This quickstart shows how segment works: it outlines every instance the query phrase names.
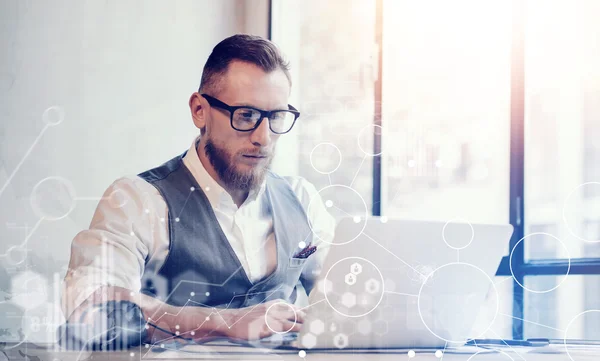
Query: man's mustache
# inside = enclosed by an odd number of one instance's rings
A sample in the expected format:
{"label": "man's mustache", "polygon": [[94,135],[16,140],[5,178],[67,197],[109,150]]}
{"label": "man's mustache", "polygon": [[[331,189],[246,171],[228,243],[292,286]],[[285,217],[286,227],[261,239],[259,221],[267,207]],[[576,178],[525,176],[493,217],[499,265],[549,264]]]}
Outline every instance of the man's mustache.
{"label": "man's mustache", "polygon": [[273,152],[267,151],[263,151],[252,149],[248,149],[250,150],[243,150],[237,153],[240,155],[250,156],[271,158],[273,156]]}

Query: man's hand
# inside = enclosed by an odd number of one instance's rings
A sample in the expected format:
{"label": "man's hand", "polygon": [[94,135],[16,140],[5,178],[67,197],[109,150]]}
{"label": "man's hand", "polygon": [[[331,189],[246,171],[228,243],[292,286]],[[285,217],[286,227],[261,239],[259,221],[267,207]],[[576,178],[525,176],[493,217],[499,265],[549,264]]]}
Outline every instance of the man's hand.
{"label": "man's hand", "polygon": [[305,313],[296,306],[287,303],[281,300],[273,300],[273,301],[239,309],[229,309],[220,311],[218,315],[213,315],[214,321],[223,323],[217,328],[228,337],[236,339],[251,340],[257,340],[271,335],[275,333],[299,332],[305,319]]}

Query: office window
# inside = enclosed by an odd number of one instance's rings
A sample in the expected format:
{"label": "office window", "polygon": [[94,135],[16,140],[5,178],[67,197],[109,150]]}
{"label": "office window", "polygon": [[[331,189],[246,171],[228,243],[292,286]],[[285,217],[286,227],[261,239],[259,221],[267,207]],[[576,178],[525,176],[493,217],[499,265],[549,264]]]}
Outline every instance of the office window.
{"label": "office window", "polygon": [[344,209],[337,214],[338,207],[329,208],[336,217],[371,214],[373,181],[372,172],[373,128],[369,125],[373,122],[374,94],[373,44],[375,36],[375,0],[322,1],[318,0],[289,1],[272,1],[273,40],[281,46],[291,62],[293,81],[292,98],[302,114],[292,136],[296,137],[295,149],[289,150],[296,153],[297,168],[291,172],[301,175],[314,184],[324,198]]}
{"label": "office window", "polygon": [[511,8],[510,1],[493,3],[470,0],[441,2],[437,1],[385,0],[384,4],[383,33],[383,150],[383,213],[392,216],[449,221],[458,218],[473,222],[508,223],[509,156]]}
{"label": "office window", "polygon": [[[297,65],[294,95],[303,111],[303,119],[297,130],[295,172],[305,176],[320,189],[336,183],[351,185],[374,212],[380,206],[382,215],[415,219],[462,220],[473,222],[507,223],[511,214],[519,233],[524,233],[524,260],[518,260],[515,267],[524,272],[523,292],[507,278],[497,277],[503,313],[524,317],[525,321],[500,315],[492,329],[501,337],[552,337],[578,314],[584,316],[573,337],[600,338],[592,329],[600,316],[585,311],[599,307],[600,289],[599,276],[587,274],[600,272],[600,213],[600,79],[600,23],[595,20],[600,12],[600,1],[543,0],[484,2],[473,0],[458,0],[449,2],[396,0],[340,1],[275,1],[273,5],[273,37]],[[518,103],[520,79],[511,78],[511,68],[525,74],[524,154],[511,152],[511,131],[518,145],[520,135],[519,104],[511,104],[511,84]],[[552,261],[590,259],[595,266],[585,266],[570,274],[541,275],[540,267],[552,267]],[[368,152],[375,139],[382,139],[381,178]],[[519,41],[511,36],[519,29],[521,9],[524,5],[524,69],[520,61]],[[378,100],[381,104],[382,126],[373,138],[373,111]],[[381,99],[375,98],[378,70],[378,44],[382,50]],[[518,191],[523,184],[525,197],[512,201],[515,208],[510,209],[510,191]],[[381,186],[381,195],[372,194],[382,204],[374,204],[370,195],[373,186]],[[382,43],[376,44],[374,29],[383,26]],[[348,202],[353,213],[363,207],[356,199]],[[498,274],[510,276],[507,257]],[[377,23],[377,3],[383,4],[382,23]],[[523,203],[525,217],[520,219],[516,208]],[[523,165],[524,179],[517,171]],[[534,327],[528,320],[544,325]],[[345,200],[343,194],[332,195]],[[519,332],[525,324],[525,335]]]}
{"label": "office window", "polygon": [[[382,214],[412,219],[461,220],[476,223],[509,223],[509,173],[511,8],[510,2],[452,1],[447,2],[402,0],[384,0],[383,5],[382,134]],[[512,283],[501,281],[498,288],[501,313],[510,314],[512,310]],[[509,317],[497,316],[488,337],[510,337],[512,321]]]}
{"label": "office window", "polygon": [[[600,34],[600,24],[597,20],[600,9],[600,3],[594,0],[574,1],[537,1],[529,1],[526,9],[525,82],[525,234],[532,234],[525,243],[525,260],[566,259],[600,257],[600,233],[600,147],[598,141],[600,130],[600,65],[600,48],[596,45]],[[526,276],[526,286],[538,293],[525,292],[525,319],[561,329],[572,316],[599,305],[600,293],[597,276],[572,276]],[[525,337],[558,336],[551,329],[525,324]],[[579,337],[600,338],[582,324]]]}
{"label": "office window", "polygon": [[[546,293],[540,293],[526,292],[524,301],[525,307],[526,322],[524,326],[525,337],[542,337],[560,339],[564,338],[566,331],[568,339],[600,339],[600,312],[587,312],[600,309],[600,299],[599,295],[600,275],[573,275],[565,279],[555,293],[550,296]],[[525,280],[525,287],[544,287],[549,290],[564,279],[560,276],[527,276]]]}

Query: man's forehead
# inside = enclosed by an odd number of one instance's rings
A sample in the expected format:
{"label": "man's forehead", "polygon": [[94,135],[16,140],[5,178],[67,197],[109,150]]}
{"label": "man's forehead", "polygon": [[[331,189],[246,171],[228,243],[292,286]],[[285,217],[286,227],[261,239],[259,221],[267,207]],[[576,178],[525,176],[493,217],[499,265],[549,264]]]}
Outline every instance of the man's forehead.
{"label": "man's forehead", "polygon": [[290,90],[290,83],[283,70],[279,69],[270,72],[266,72],[259,67],[253,64],[244,62],[235,61],[230,64],[222,82],[222,88],[220,94],[220,99],[231,105],[250,105],[267,109],[275,109],[287,106]]}

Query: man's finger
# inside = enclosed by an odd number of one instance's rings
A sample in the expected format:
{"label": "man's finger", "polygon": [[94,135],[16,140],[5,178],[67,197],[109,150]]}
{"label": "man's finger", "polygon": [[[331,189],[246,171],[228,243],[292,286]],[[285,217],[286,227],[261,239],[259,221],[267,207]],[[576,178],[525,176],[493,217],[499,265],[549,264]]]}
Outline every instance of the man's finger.
{"label": "man's finger", "polygon": [[282,323],[282,328],[280,332],[298,332],[301,330],[302,326],[302,324],[295,322],[295,323],[292,321],[285,321],[283,322]]}

